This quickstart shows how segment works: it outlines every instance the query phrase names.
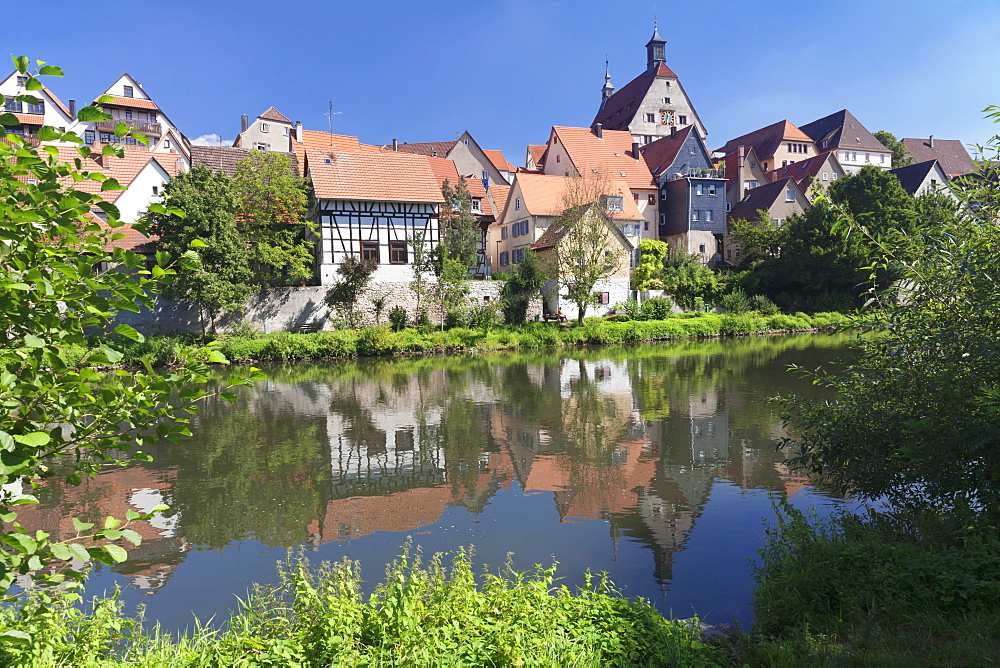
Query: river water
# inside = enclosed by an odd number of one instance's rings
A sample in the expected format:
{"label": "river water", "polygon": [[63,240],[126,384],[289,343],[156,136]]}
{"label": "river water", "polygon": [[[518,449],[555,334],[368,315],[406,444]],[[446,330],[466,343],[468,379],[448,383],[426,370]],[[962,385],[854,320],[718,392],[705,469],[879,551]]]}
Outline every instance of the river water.
{"label": "river water", "polygon": [[750,620],[751,564],[775,495],[787,493],[796,505],[826,509],[847,503],[815,489],[807,478],[785,467],[770,441],[784,434],[774,406],[762,400],[781,392],[812,396],[818,388],[786,370],[793,363],[809,368],[834,363],[844,352],[845,336],[807,335],[477,355],[312,363],[265,367],[269,380],[243,392],[239,403],[212,402],[193,420],[191,440],[160,448],[151,464],[106,472],[73,488],[54,483],[42,492],[41,503],[20,513],[23,524],[66,538],[73,534],[70,516],[90,521],[168,503],[170,512],[138,527],[144,541],[123,565],[95,570],[87,587],[93,595],[120,584],[127,605],[146,604],[146,617],[173,631],[190,627],[194,618],[224,620],[253,582],[274,582],[275,562],[299,546],[314,560],[360,559],[364,578],[372,586],[409,537],[427,553],[474,545],[476,563],[499,567],[511,552],[517,568],[556,561],[567,585],[580,584],[584,570],[606,571],[625,595],[647,597],[662,613],[685,617],[696,613],[710,623]]}

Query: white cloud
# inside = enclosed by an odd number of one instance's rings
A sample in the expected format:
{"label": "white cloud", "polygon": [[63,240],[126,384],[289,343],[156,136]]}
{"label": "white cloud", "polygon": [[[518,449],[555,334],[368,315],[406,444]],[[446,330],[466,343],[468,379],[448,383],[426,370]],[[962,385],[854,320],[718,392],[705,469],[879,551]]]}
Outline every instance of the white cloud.
{"label": "white cloud", "polygon": [[191,141],[192,145],[203,146],[220,146],[222,139],[221,135],[213,133],[202,135]]}

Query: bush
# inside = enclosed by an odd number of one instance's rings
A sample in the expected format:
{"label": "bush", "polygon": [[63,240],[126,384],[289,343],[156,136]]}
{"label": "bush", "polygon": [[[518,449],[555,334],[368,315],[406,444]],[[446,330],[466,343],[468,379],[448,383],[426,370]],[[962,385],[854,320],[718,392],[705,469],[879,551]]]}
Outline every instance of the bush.
{"label": "bush", "polygon": [[673,300],[665,297],[656,297],[643,302],[639,310],[640,317],[644,320],[661,320],[670,317],[672,313],[674,304]]}
{"label": "bush", "polygon": [[422,328],[427,328],[432,325],[427,309],[420,306],[415,312],[413,322],[415,327]]}
{"label": "bush", "polygon": [[371,327],[362,331],[357,340],[357,351],[359,355],[368,356],[372,356],[388,354],[393,352],[397,349],[396,340],[389,328],[385,327]]}
{"label": "bush", "polygon": [[397,332],[405,328],[407,323],[407,315],[406,311],[402,306],[396,305],[389,312],[388,317],[391,329]]}
{"label": "bush", "polygon": [[737,287],[722,298],[722,306],[727,313],[736,314],[741,314],[746,313],[751,310],[751,302],[745,293],[741,288]]}
{"label": "bush", "polygon": [[776,304],[767,297],[763,295],[755,295],[750,298],[750,302],[751,310],[755,311],[760,314],[766,316],[775,315],[781,312],[780,311]]}
{"label": "bush", "polygon": [[489,332],[488,331],[497,326],[500,322],[500,317],[497,309],[492,303],[485,303],[472,307],[469,311],[469,326],[473,328]]}
{"label": "bush", "polygon": [[443,325],[445,329],[450,329],[458,327],[468,327],[469,315],[465,308],[454,308],[447,311],[445,315]]}

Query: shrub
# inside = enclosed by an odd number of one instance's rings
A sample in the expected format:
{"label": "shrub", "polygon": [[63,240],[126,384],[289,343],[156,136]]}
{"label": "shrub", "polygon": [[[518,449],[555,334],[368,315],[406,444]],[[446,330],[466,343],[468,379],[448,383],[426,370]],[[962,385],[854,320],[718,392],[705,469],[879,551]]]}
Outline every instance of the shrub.
{"label": "shrub", "polygon": [[488,331],[499,324],[500,318],[496,307],[490,303],[485,303],[472,307],[469,311],[469,326],[484,331]]}
{"label": "shrub", "polygon": [[368,328],[362,331],[359,336],[357,342],[357,351],[359,355],[368,356],[384,355],[393,352],[397,349],[395,337],[389,328],[380,326]]}
{"label": "shrub", "polygon": [[407,319],[407,315],[406,311],[402,306],[396,305],[389,312],[388,316],[391,329],[398,332],[406,327]]}
{"label": "shrub", "polygon": [[425,308],[421,307],[416,310],[413,321],[415,326],[419,328],[426,328],[431,326],[431,323],[428,312]]}
{"label": "shrub", "polygon": [[745,293],[741,288],[737,287],[722,298],[722,306],[727,313],[736,314],[741,314],[746,313],[751,310],[751,302]]}
{"label": "shrub", "polygon": [[458,327],[468,327],[469,315],[466,308],[454,308],[453,309],[449,309],[445,315],[443,325],[445,329],[450,329]]}
{"label": "shrub", "polygon": [[763,295],[755,295],[750,298],[750,302],[751,310],[755,311],[760,314],[766,316],[775,315],[781,312],[780,311],[776,304],[767,297]]}
{"label": "shrub", "polygon": [[664,297],[656,297],[645,301],[640,308],[639,312],[642,319],[647,320],[661,320],[670,317],[672,312],[674,303],[671,299]]}

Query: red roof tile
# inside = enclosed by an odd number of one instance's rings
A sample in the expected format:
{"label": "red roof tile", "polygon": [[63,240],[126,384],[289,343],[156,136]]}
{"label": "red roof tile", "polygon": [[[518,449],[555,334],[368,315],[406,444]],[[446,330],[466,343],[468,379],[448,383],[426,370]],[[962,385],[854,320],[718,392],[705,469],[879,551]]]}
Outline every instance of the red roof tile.
{"label": "red roof tile", "polygon": [[605,176],[611,179],[624,179],[630,188],[643,189],[654,188],[652,175],[644,160],[632,156],[633,141],[631,134],[627,131],[603,130],[602,138],[598,138],[590,129],[554,126],[553,131],[561,142],[580,176],[587,178]]}
{"label": "red roof tile", "polygon": [[542,145],[528,145],[527,150],[536,167],[541,167],[544,163],[545,155],[548,148],[547,143]]}
{"label": "red roof tile", "polygon": [[[515,182],[520,191],[524,207],[528,214],[535,216],[557,216],[562,214],[573,197],[573,189],[579,187],[587,188],[588,179],[551,175],[538,175],[518,172]],[[623,211],[609,214],[612,218],[628,220],[642,220],[643,216],[639,211],[627,183],[619,177],[597,185],[603,186],[604,194],[621,195],[623,202]]]}
{"label": "red roof tile", "polygon": [[832,150],[807,159],[802,160],[772,171],[767,174],[768,181],[773,182],[789,177],[793,178],[804,191],[808,188],[814,178],[819,175],[823,167],[831,156],[836,160],[836,150]]}
{"label": "red roof tile", "polygon": [[489,150],[483,149],[483,152],[494,166],[499,170],[513,172],[514,168],[506,159],[500,150]]}
{"label": "red roof tile", "polygon": [[[58,146],[60,161],[72,163],[74,159],[81,159],[81,171],[99,173],[115,179],[123,188],[127,188],[135,178],[147,165],[154,158],[154,154],[146,150],[126,149],[123,158],[94,154],[89,158],[83,159],[74,147]],[[64,185],[70,186],[77,190],[91,194],[101,194],[102,182],[88,179],[80,181],[65,181]],[[124,193],[124,189],[103,192],[106,201],[114,202]],[[165,157],[173,154],[161,154]]]}
{"label": "red roof tile", "polygon": [[159,110],[158,106],[151,100],[135,98],[112,96],[112,100],[103,104],[109,104],[113,105],[137,108]]}
{"label": "red roof tile", "polygon": [[641,147],[640,152],[650,172],[657,175],[671,165],[691,132],[694,126],[689,125],[677,131],[673,136],[663,137]]}
{"label": "red roof tile", "polygon": [[905,138],[901,140],[905,148],[917,164],[931,160],[937,160],[946,174],[950,177],[970,173],[977,170],[963,143],[959,140],[911,138]]}
{"label": "red roof tile", "polygon": [[648,92],[651,85],[658,77],[677,78],[677,75],[661,61],[655,71],[651,72],[648,69],[617,91],[610,97],[602,110],[598,112],[591,124],[601,123],[606,127],[622,127],[628,124],[638,111],[640,104]]}
{"label": "red roof tile", "polygon": [[508,185],[491,184],[488,191],[488,199],[492,201],[495,216],[498,220],[502,215],[512,187]]}
{"label": "red roof tile", "polygon": [[21,124],[44,125],[44,115],[29,114],[15,113],[13,114]]}
{"label": "red roof tile", "polygon": [[397,144],[398,151],[400,152],[444,158],[453,147],[457,144],[457,139],[456,141],[417,143],[405,143]]}
{"label": "red roof tile", "polygon": [[309,150],[307,154],[308,169],[316,196],[325,199],[350,199],[375,201],[440,202],[442,198],[439,183],[426,157],[411,155],[391,155],[366,151],[332,152]]}
{"label": "red roof tile", "polygon": [[303,130],[301,140],[293,139],[292,148],[300,165],[304,165],[307,151],[315,150],[324,151],[357,151],[362,149],[357,137],[332,134],[320,131]]}
{"label": "red roof tile", "polygon": [[787,120],[783,120],[733,139],[728,142],[719,150],[724,153],[728,154],[738,150],[739,145],[752,146],[759,159],[765,160],[774,155],[781,143],[789,141],[813,143],[813,139]]}
{"label": "red roof tile", "polygon": [[291,124],[291,121],[272,106],[262,113],[258,118],[289,124]]}

